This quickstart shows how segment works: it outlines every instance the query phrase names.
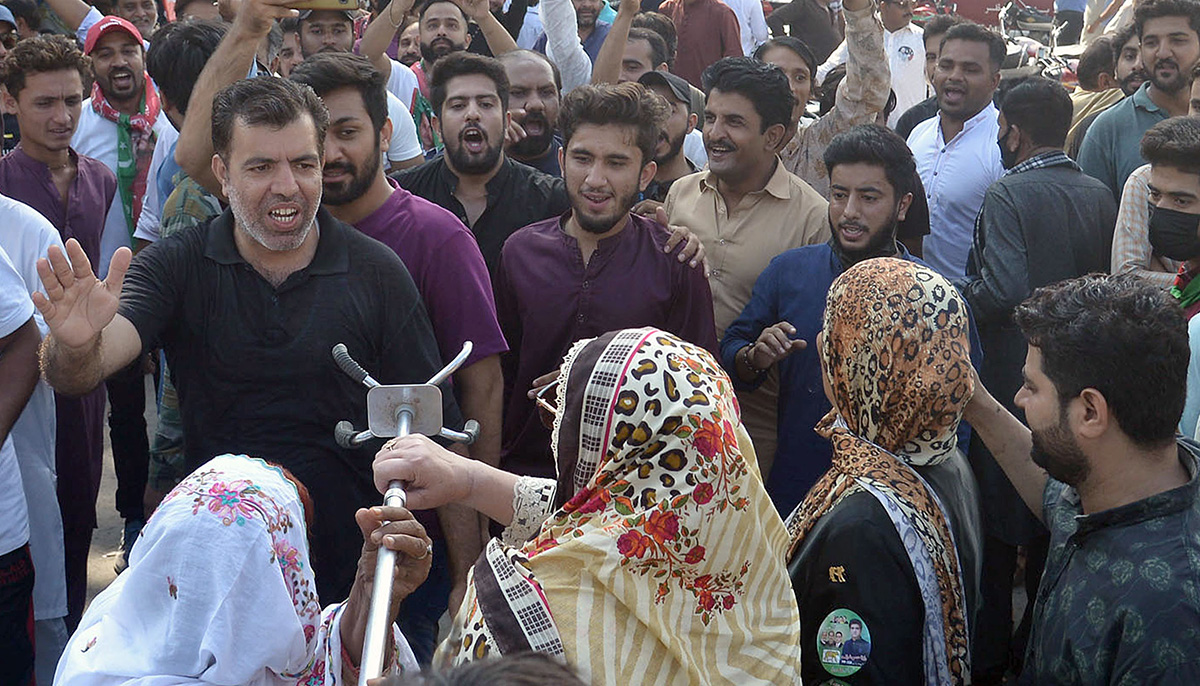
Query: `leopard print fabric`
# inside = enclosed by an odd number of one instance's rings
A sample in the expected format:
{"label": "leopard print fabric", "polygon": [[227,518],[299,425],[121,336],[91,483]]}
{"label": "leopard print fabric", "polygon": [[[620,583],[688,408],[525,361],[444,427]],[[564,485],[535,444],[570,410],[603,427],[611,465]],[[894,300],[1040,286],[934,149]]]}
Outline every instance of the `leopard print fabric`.
{"label": "leopard print fabric", "polygon": [[910,467],[937,464],[953,455],[957,425],[973,391],[973,377],[970,369],[967,308],[960,295],[943,277],[924,267],[905,260],[882,258],[864,261],[844,273],[832,286],[827,299],[822,356],[835,407],[815,428],[833,444],[832,466],[787,520],[793,555],[818,520],[846,496],[863,490],[865,483],[886,494],[900,509],[917,532],[935,564],[949,671],[956,684],[969,682],[968,636],[959,564],[947,518],[923,479]]}

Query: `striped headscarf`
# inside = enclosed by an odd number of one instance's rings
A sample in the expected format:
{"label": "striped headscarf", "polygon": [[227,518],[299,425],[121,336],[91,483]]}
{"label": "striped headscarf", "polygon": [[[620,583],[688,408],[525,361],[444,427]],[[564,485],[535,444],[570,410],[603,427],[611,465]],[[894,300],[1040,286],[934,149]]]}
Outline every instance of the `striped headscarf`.
{"label": "striped headscarf", "polygon": [[555,440],[560,476],[556,509],[528,543],[516,550],[493,540],[475,567],[467,595],[447,645],[453,662],[534,648],[563,658],[593,684],[766,684],[799,683],[799,616],[785,567],[786,533],[763,487],[728,377],[708,352],[654,328],[614,332],[573,346],[560,372]]}

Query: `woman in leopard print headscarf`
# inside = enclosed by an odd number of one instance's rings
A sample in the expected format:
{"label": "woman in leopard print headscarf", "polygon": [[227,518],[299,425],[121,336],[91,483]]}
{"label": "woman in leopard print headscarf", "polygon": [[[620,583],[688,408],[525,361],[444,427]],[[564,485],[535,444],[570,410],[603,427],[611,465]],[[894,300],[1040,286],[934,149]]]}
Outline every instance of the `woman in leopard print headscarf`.
{"label": "woman in leopard print headscarf", "polygon": [[[975,483],[965,459],[956,446],[956,429],[973,389],[968,333],[969,319],[965,302],[947,280],[927,268],[906,260],[879,258],[857,264],[834,282],[828,295],[820,347],[826,392],[834,408],[815,429],[833,443],[833,465],[786,521],[791,538],[793,584],[801,611],[804,680],[837,677],[849,682],[955,684],[970,683],[968,612],[976,585],[980,526]],[[855,613],[870,633],[869,647],[856,646],[849,660],[836,649],[819,649],[819,628],[840,623]]]}

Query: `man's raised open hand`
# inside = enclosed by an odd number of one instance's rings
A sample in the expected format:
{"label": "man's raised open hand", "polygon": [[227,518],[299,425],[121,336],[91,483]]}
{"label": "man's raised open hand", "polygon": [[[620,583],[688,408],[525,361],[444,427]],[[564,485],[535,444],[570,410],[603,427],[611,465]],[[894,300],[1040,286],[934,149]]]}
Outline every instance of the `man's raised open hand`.
{"label": "man's raised open hand", "polygon": [[90,346],[116,315],[123,280],[132,258],[132,252],[126,247],[119,248],[112,257],[107,278],[102,282],[94,274],[89,260],[77,240],[72,238],[65,243],[66,255],[56,245],[49,248],[47,258],[38,259],[37,270],[46,293],[33,293],[33,301],[59,345],[77,349]]}

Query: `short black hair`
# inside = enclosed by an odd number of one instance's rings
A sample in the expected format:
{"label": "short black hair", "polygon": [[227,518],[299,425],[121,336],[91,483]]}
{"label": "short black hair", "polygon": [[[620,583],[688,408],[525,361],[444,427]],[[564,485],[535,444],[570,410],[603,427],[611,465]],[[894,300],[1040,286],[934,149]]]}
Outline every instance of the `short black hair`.
{"label": "short black hair", "polygon": [[1007,54],[1007,45],[1005,39],[995,32],[978,24],[966,20],[951,27],[946,33],[941,42],[941,50],[949,40],[960,40],[987,44],[989,52],[989,59],[994,71],[998,71],[1001,67]]}
{"label": "short black hair", "polygon": [[1093,274],[1036,289],[1031,297],[1017,307],[1013,317],[1029,342],[1042,356],[1042,370],[1052,383],[1063,407],[1084,390],[1092,387],[1101,393],[1121,430],[1138,446],[1149,449],[1161,448],[1173,442],[1183,410],[1190,353],[1186,318],[1181,307],[1163,288],[1149,284],[1133,274],[1111,275]]}
{"label": "short black hair", "polygon": [[306,115],[311,117],[316,128],[318,152],[323,158],[325,136],[328,125],[328,111],[312,89],[295,81],[265,75],[250,79],[241,79],[219,91],[213,99],[212,138],[215,152],[225,159],[229,153],[234,126],[239,122],[249,126],[265,126],[279,130]]}
{"label": "short black hair", "polygon": [[857,626],[861,629],[863,625],[862,621],[858,619],[852,619],[848,622],[848,626],[852,628],[852,627]]}
{"label": "short black hair", "polygon": [[815,81],[817,76],[818,63],[812,50],[801,39],[791,36],[778,36],[770,39],[759,46],[753,54],[754,58],[762,61],[767,51],[776,47],[788,49],[797,54],[808,67],[810,80]]}
{"label": "short black hair", "polygon": [[43,19],[42,14],[37,4],[31,0],[4,0],[3,6],[7,7],[16,19],[24,19],[29,28],[34,31],[40,31]]}
{"label": "short black hair", "polygon": [[1037,145],[1063,148],[1073,115],[1073,104],[1069,94],[1060,82],[1039,76],[1029,76],[1012,83],[1000,97],[999,108],[1008,124],[1016,126]]}
{"label": "short black hair", "polygon": [[457,51],[444,56],[436,62],[429,80],[430,101],[435,113],[440,117],[447,94],[447,85],[453,78],[472,75],[482,75],[494,83],[504,111],[508,108],[510,86],[504,66],[496,58],[486,57],[465,51]]}
{"label": "short black hair", "polygon": [[1146,131],[1141,140],[1140,151],[1143,158],[1152,165],[1168,166],[1190,173],[1200,174],[1200,116],[1180,116],[1163,120]]}
{"label": "short black hair", "polygon": [[1090,91],[1095,91],[1099,89],[1099,79],[1102,74],[1115,75],[1115,67],[1118,48],[1115,44],[1112,37],[1105,35],[1096,38],[1084,51],[1080,57],[1076,71],[1079,85],[1084,89]]}
{"label": "short black hair", "polygon": [[1133,38],[1138,38],[1140,46],[1140,33],[1137,25],[1132,23],[1122,28],[1111,35],[1111,39],[1114,53],[1114,64],[1119,60],[1120,54],[1126,44]]}
{"label": "short black hair", "polygon": [[293,68],[288,78],[308,86],[321,98],[334,91],[344,88],[353,88],[359,92],[376,134],[379,134],[388,118],[388,105],[386,85],[387,77],[377,70],[370,60],[359,55],[339,52],[327,52],[313,55]]}
{"label": "short black hair", "polygon": [[823,116],[832,110],[836,105],[836,99],[837,89],[847,73],[845,64],[840,64],[830,69],[817,90],[817,100],[819,104],[818,116]]}
{"label": "short black hair", "polygon": [[658,34],[665,41],[667,48],[667,59],[665,60],[669,67],[673,67],[677,52],[678,36],[677,30],[672,20],[660,12],[652,11],[650,12],[641,12],[634,17],[631,27],[648,29]]}
{"label": "short black hair", "polygon": [[423,19],[428,9],[432,6],[439,3],[445,3],[450,4],[457,8],[462,15],[464,24],[465,25],[468,20],[464,10],[456,3],[451,0],[427,0],[421,4],[418,14],[418,22]]}
{"label": "short black hair", "polygon": [[518,49],[501,54],[496,58],[503,64],[511,61],[515,61],[519,58],[532,59],[540,61],[544,63],[550,67],[555,85],[561,95],[562,87],[562,82],[561,73],[557,65],[544,54],[533,50],[523,49]]}
{"label": "short black hair", "polygon": [[670,64],[671,60],[667,43],[663,37],[658,33],[648,28],[634,27],[629,30],[628,40],[642,40],[647,42],[650,46],[651,58],[653,60],[652,69],[656,68],[661,64]]}
{"label": "short black hair", "polygon": [[279,20],[278,25],[283,33],[294,33],[298,34],[300,32],[299,19],[296,17],[291,17],[289,16]]}
{"label": "short black hair", "polygon": [[952,27],[965,21],[962,17],[952,14],[939,14],[934,16],[924,23],[923,28],[923,36],[926,37],[945,34]]}
{"label": "short black hair", "polygon": [[1166,17],[1184,17],[1188,19],[1189,27],[1200,37],[1200,3],[1193,0],[1147,0],[1134,8],[1134,21],[1139,39],[1144,35],[1144,25],[1147,20]]}
{"label": "short black hair", "polygon": [[795,100],[787,77],[779,67],[748,57],[727,57],[719,60],[704,70],[702,77],[706,98],[714,90],[741,95],[750,101],[762,120],[761,132],[765,132],[769,127],[777,124],[787,127],[790,123]]}
{"label": "short black hair", "polygon": [[158,86],[164,100],[186,115],[192,91],[201,72],[227,32],[228,25],[218,20],[189,20],[169,23],[155,31],[146,54],[146,71]]}
{"label": "short black hair", "polygon": [[614,85],[581,85],[570,91],[563,99],[559,119],[563,134],[563,147],[567,148],[577,128],[583,124],[614,125],[632,128],[635,132],[636,143],[641,152],[643,165],[654,159],[654,152],[669,111],[669,106],[664,98],[641,84],[633,81]]}
{"label": "short black hair", "polygon": [[913,154],[902,137],[890,128],[873,124],[862,124],[834,137],[824,151],[823,161],[831,176],[835,166],[843,164],[866,163],[882,167],[885,175],[894,192],[894,199],[898,200],[906,194],[915,192],[915,181],[917,171]]}

